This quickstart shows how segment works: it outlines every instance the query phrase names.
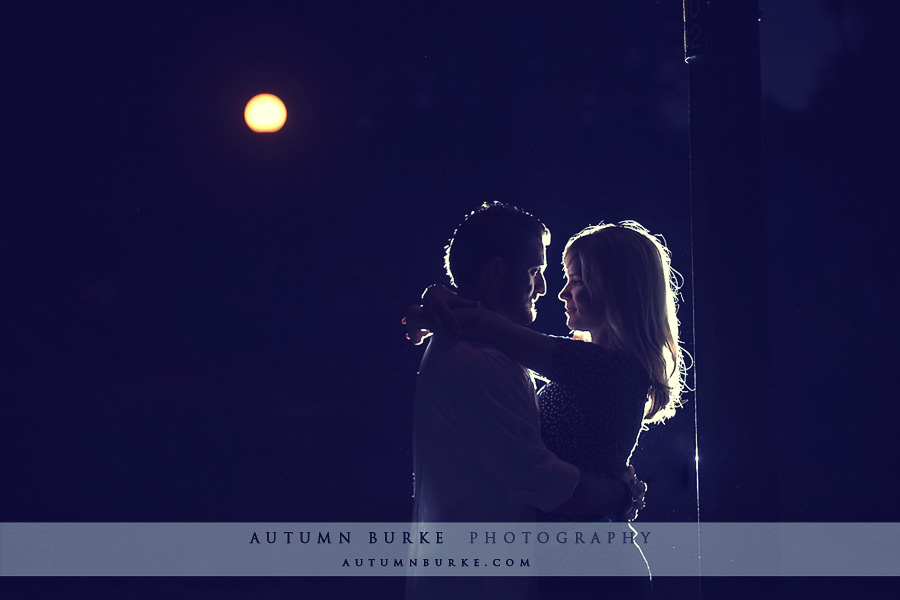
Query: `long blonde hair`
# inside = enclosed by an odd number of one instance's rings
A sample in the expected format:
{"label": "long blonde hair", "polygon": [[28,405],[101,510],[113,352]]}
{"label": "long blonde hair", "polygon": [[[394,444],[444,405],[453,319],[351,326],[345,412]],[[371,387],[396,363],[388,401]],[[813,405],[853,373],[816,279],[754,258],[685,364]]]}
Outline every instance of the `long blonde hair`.
{"label": "long blonde hair", "polygon": [[[650,381],[644,419],[646,423],[661,422],[672,416],[681,404],[681,395],[686,371],[683,353],[679,343],[676,297],[680,286],[678,273],[671,268],[670,253],[661,236],[654,236],[636,221],[624,221],[617,224],[602,224],[585,228],[568,241],[563,254],[563,266],[575,260],[580,261],[582,279],[590,295],[592,305],[604,316],[610,345],[616,350],[628,352],[638,359],[649,375]],[[581,339],[589,338],[589,333],[575,332]]]}

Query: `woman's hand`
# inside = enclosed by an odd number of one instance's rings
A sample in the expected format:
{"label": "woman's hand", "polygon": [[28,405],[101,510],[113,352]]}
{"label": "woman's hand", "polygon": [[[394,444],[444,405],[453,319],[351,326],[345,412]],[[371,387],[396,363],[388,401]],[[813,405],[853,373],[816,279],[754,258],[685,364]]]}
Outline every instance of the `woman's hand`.
{"label": "woman's hand", "polygon": [[427,323],[438,329],[447,329],[456,333],[463,333],[462,324],[453,309],[474,308],[480,306],[479,302],[461,297],[457,294],[442,285],[433,285],[426,289],[422,296],[424,315]]}
{"label": "woman's hand", "polygon": [[479,302],[461,297],[442,285],[432,285],[423,292],[423,305],[412,305],[407,308],[406,313],[401,322],[406,328],[406,336],[414,345],[419,345],[433,333],[431,332],[446,330],[457,334],[468,335],[471,330],[476,329],[485,317],[484,313],[491,314]]}
{"label": "woman's hand", "polygon": [[411,341],[414,345],[419,345],[433,333],[429,328],[427,322],[422,306],[418,305],[412,305],[407,308],[405,316],[402,318],[401,323],[406,326],[406,338]]}

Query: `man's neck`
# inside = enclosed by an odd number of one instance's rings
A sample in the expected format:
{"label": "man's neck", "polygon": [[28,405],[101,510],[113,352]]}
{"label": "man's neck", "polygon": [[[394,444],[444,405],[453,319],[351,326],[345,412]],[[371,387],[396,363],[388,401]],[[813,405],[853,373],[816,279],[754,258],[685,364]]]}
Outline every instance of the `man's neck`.
{"label": "man's neck", "polygon": [[470,287],[460,287],[457,291],[458,295],[464,298],[480,302],[482,306],[491,310],[507,318],[508,314],[503,307],[499,300],[496,293],[491,293],[475,285]]}

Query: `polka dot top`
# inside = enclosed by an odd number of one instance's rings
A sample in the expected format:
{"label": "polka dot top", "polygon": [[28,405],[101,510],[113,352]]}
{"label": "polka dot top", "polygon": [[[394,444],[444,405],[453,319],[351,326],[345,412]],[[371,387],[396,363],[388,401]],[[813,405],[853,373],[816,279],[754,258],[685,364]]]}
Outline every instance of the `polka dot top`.
{"label": "polka dot top", "polygon": [[[561,459],[602,476],[617,478],[623,474],[632,453],[637,444],[650,382],[647,373],[637,359],[626,353],[607,349],[591,343],[553,336],[556,346],[550,373],[541,373],[550,380],[538,393],[541,421],[541,435],[547,447]],[[552,515],[570,520],[572,516]]]}

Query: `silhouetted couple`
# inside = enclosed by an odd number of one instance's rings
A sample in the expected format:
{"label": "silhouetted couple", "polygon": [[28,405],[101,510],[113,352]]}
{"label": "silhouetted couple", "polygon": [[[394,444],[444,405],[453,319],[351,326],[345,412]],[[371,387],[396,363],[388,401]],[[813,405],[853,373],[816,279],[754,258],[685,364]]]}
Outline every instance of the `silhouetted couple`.
{"label": "silhouetted couple", "polygon": [[[635,222],[589,227],[570,239],[563,254],[567,283],[559,294],[573,338],[546,336],[527,327],[536,316],[535,302],[547,292],[544,276],[549,230],[533,216],[511,205],[496,203],[482,205],[458,226],[446,251],[446,267],[457,293],[437,285],[426,290],[422,308],[410,307],[406,321],[411,337],[419,338],[434,330],[420,367],[415,398],[414,445],[414,522],[533,522],[539,517],[544,520],[629,521],[643,503],[644,487],[628,464],[643,424],[671,416],[679,402],[684,371],[678,339],[675,299],[677,289],[666,246]],[[407,594],[414,598],[537,598],[537,581],[516,577],[410,577]],[[617,578],[553,578],[540,582],[543,597],[576,597],[588,581],[595,597],[608,597]],[[532,370],[549,380],[536,396]]]}

